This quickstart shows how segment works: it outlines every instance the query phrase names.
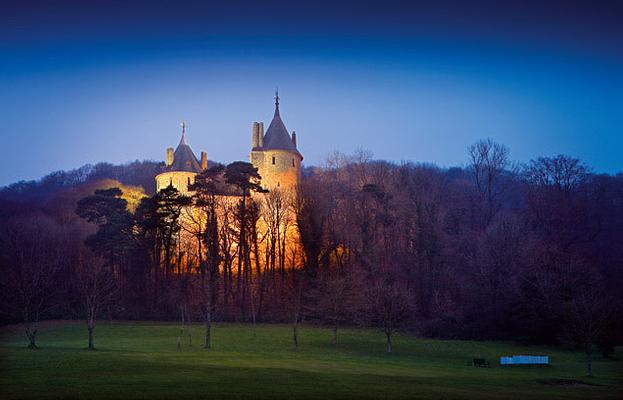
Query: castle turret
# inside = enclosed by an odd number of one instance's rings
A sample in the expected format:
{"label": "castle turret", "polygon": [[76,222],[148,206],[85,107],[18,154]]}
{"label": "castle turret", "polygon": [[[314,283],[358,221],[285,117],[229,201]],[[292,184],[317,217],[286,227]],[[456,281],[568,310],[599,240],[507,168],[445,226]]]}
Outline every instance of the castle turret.
{"label": "castle turret", "polygon": [[256,138],[255,130],[257,126],[257,141],[252,142],[252,148],[250,156],[250,161],[258,170],[262,178],[262,186],[270,190],[275,188],[288,189],[292,189],[296,187],[299,180],[301,164],[303,157],[296,148],[296,135],[290,136],[287,129],[280,116],[279,101],[280,99],[277,91],[275,98],[275,110],[273,118],[264,136],[263,131],[263,123],[253,123],[253,136],[251,137]]}
{"label": "castle turret", "polygon": [[202,159],[200,164],[186,140],[186,126],[183,122],[181,125],[182,131],[182,135],[179,143],[174,152],[172,148],[167,149],[167,157],[165,163],[165,170],[156,176],[156,190],[159,191],[171,185],[184,194],[188,193],[188,187],[194,182],[195,176],[203,170],[203,163],[207,168],[207,154],[203,151],[201,155]]}

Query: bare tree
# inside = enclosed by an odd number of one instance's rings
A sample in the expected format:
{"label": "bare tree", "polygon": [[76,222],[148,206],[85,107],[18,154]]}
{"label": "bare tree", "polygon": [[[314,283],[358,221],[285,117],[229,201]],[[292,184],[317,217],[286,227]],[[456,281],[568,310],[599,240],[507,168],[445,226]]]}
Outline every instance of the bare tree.
{"label": "bare tree", "polygon": [[310,179],[301,184],[294,199],[294,210],[296,217],[295,223],[299,233],[303,256],[304,267],[311,275],[316,274],[322,264],[326,264],[329,256],[339,245],[334,235],[331,234],[331,221],[336,204],[336,193],[331,191],[335,185],[328,185],[325,179]]}
{"label": "bare tree", "polygon": [[117,293],[117,283],[109,267],[106,266],[102,258],[89,254],[85,251],[81,256],[77,268],[76,275],[78,288],[88,331],[88,350],[95,350],[94,341],[94,333],[97,319],[103,310],[115,301]]}
{"label": "bare tree", "polygon": [[231,319],[233,310],[231,308],[235,302],[233,286],[233,264],[236,259],[236,255],[239,249],[236,245],[236,240],[238,236],[236,230],[232,228],[236,222],[236,205],[224,202],[221,216],[222,222],[218,231],[218,240],[220,247],[220,251],[222,255],[223,285],[223,308],[226,315]]}
{"label": "bare tree", "polygon": [[486,228],[491,222],[500,209],[501,204],[500,198],[505,188],[501,185],[500,178],[509,164],[508,156],[509,152],[508,148],[501,144],[495,142],[490,139],[485,139],[477,142],[468,148],[470,162],[469,169],[473,176],[477,197],[479,213],[478,212],[480,229]]}
{"label": "bare tree", "polygon": [[293,335],[292,337],[295,348],[298,348],[299,342],[299,326],[303,318],[304,310],[304,294],[306,286],[306,278],[304,270],[291,270],[287,276],[289,279],[284,291],[285,297],[283,300],[292,323]]}
{"label": "bare tree", "polygon": [[318,288],[314,292],[317,298],[315,300],[315,312],[321,321],[329,325],[332,333],[331,343],[337,346],[338,338],[338,330],[339,326],[352,319],[354,314],[360,307],[362,298],[363,284],[361,281],[361,272],[352,273],[345,271],[336,270],[324,273],[318,278]]}
{"label": "bare tree", "polygon": [[35,215],[30,217],[13,219],[4,224],[0,233],[2,237],[4,266],[2,276],[2,292],[6,298],[2,303],[13,309],[16,313],[21,314],[29,344],[28,348],[37,348],[36,340],[39,320],[53,305],[53,301],[60,287],[57,281],[61,270],[72,256],[71,252],[72,246],[68,246],[66,234],[63,228],[58,226],[49,218],[39,215]]}
{"label": "bare tree", "polygon": [[535,186],[546,187],[552,187],[564,192],[570,192],[585,183],[590,173],[589,168],[584,165],[579,159],[563,155],[558,155],[554,157],[540,157],[532,161],[524,167],[523,173],[528,182]]}
{"label": "bare tree", "polygon": [[603,294],[602,288],[593,283],[586,285],[577,293],[572,298],[563,309],[564,316],[565,329],[568,336],[582,347],[585,353],[586,359],[586,375],[592,378],[593,374],[592,357],[596,340],[613,320],[616,311],[614,306],[615,302]]}
{"label": "bare tree", "polygon": [[367,312],[370,323],[382,330],[386,337],[386,349],[387,353],[391,353],[393,349],[392,344],[392,336],[407,324],[411,316],[412,309],[410,292],[405,285],[399,282],[391,276],[377,279],[370,287],[367,294]]}
{"label": "bare tree", "polygon": [[536,232],[540,233],[543,240],[562,249],[563,255],[572,253],[596,238],[600,231],[602,223],[596,215],[596,209],[592,204],[598,195],[592,195],[588,188],[590,172],[588,168],[577,159],[562,155],[550,158],[541,157],[524,166],[523,175],[528,184],[526,188],[526,213]]}
{"label": "bare tree", "polygon": [[266,261],[266,267],[274,284],[278,275],[282,283],[285,275],[286,251],[288,236],[288,231],[293,218],[292,200],[289,192],[280,189],[276,189],[264,195],[262,211],[263,220],[266,225],[267,244]]}

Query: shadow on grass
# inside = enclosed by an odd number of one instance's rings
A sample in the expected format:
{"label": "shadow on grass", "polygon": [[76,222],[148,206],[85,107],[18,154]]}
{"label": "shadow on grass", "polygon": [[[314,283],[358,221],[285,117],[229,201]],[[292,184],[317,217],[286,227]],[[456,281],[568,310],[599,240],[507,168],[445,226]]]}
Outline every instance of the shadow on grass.
{"label": "shadow on grass", "polygon": [[571,387],[586,386],[603,386],[596,383],[590,382],[575,379],[555,378],[550,379],[537,379],[536,381],[541,384],[545,385],[556,386],[567,386]]}

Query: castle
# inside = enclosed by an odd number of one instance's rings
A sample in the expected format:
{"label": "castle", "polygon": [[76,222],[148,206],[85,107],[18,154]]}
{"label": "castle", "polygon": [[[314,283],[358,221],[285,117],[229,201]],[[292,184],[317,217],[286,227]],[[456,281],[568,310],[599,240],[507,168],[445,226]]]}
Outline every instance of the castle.
{"label": "castle", "polygon": [[[274,116],[266,132],[262,122],[253,122],[249,160],[261,176],[261,186],[268,191],[260,193],[252,193],[248,207],[257,207],[257,220],[249,235],[254,236],[252,249],[247,244],[244,251],[251,253],[241,261],[236,256],[240,240],[234,233],[240,229],[234,220],[241,198],[238,191],[223,187],[215,202],[215,211],[218,219],[220,247],[224,254],[221,269],[228,280],[225,284],[226,290],[230,290],[232,276],[240,273],[253,262],[257,267],[261,262],[272,274],[301,264],[302,254],[295,210],[296,189],[299,183],[303,157],[297,148],[295,132],[289,133],[280,115],[278,92],[275,97]],[[166,160],[161,173],[156,176],[156,192],[173,185],[182,195],[193,195],[191,188],[197,176],[208,168],[207,152],[202,152],[199,160],[186,141],[186,126],[182,122],[182,137],[176,149],[170,148],[166,149]],[[201,242],[207,226],[206,213],[193,206],[183,208],[180,218],[181,229],[176,238],[177,245],[175,267],[176,271],[192,270],[194,266],[201,265],[206,249]],[[258,274],[257,268],[248,274]]]}
{"label": "castle", "polygon": [[[297,138],[295,132],[289,133],[280,115],[279,102],[279,96],[276,92],[274,116],[265,134],[263,122],[252,122],[252,142],[249,160],[257,169],[262,179],[262,186],[269,190],[293,190],[298,185],[303,157],[297,148]],[[208,167],[207,153],[203,150],[199,161],[186,140],[186,127],[182,122],[182,137],[176,149],[167,148],[164,171],[156,176],[156,191],[159,191],[171,185],[185,195],[189,194],[189,188],[194,182],[196,176]]]}

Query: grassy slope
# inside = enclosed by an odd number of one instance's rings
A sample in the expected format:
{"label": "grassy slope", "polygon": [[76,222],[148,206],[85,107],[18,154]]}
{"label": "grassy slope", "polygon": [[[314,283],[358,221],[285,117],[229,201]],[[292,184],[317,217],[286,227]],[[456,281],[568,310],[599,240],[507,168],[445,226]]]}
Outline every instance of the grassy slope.
{"label": "grassy slope", "polygon": [[[395,354],[385,355],[383,336],[376,331],[346,330],[341,332],[338,347],[331,347],[329,330],[305,326],[301,331],[300,347],[296,351],[291,344],[291,329],[286,326],[219,325],[214,332],[214,349],[202,349],[202,326],[192,326],[193,347],[185,339],[182,352],[176,350],[178,326],[148,323],[101,323],[96,330],[96,352],[86,351],[86,328],[80,323],[52,323],[42,329],[39,342],[41,350],[27,350],[22,330],[5,328],[0,343],[0,397],[4,399],[76,397],[93,398],[143,398],[156,399],[173,398],[344,398],[615,398],[623,392],[623,362],[597,360],[594,367],[596,378],[585,380],[582,354],[558,348],[529,347],[499,342],[440,341],[403,336],[395,340]],[[496,359],[499,355],[522,354],[550,354],[552,367],[498,367],[484,369],[467,366],[467,361],[473,357]],[[580,379],[596,385],[555,386],[542,384],[538,380],[551,378]]]}

